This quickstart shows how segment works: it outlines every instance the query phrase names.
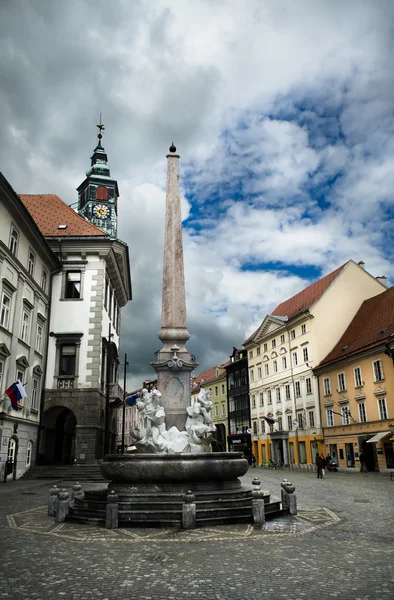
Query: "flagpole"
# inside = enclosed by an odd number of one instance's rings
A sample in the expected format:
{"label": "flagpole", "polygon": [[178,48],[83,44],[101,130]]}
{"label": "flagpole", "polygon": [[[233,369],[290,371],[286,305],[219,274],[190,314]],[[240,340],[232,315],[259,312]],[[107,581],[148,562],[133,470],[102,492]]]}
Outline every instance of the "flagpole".
{"label": "flagpole", "polygon": [[122,436],[121,449],[121,453],[124,454],[125,450],[125,412],[126,406],[125,402],[126,396],[126,381],[127,367],[129,363],[127,361],[127,355],[125,352],[124,359],[124,378],[123,397],[122,418]]}

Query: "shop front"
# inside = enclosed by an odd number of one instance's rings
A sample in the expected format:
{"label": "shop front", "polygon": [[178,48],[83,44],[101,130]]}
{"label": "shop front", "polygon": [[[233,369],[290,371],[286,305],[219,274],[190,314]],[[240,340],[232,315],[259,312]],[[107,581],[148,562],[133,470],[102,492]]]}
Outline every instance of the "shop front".
{"label": "shop front", "polygon": [[251,434],[235,434],[227,436],[228,447],[229,452],[242,452],[247,458],[252,452],[252,447]]}

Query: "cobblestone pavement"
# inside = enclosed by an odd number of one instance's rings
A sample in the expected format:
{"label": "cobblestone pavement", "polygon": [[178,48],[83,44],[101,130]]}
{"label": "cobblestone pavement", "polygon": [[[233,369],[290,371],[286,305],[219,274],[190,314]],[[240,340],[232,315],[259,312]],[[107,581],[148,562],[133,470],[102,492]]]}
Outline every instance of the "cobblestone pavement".
{"label": "cobblestone pavement", "polygon": [[251,469],[243,479],[248,484],[255,475],[260,477],[263,489],[278,497],[282,478],[287,477],[295,484],[299,509],[299,517],[266,523],[268,527],[232,526],[185,531],[152,529],[125,529],[110,532],[99,526],[83,526],[71,523],[56,525],[46,515],[47,492],[50,486],[41,482],[21,481],[0,484],[0,598],[24,600],[61,598],[73,600],[100,599],[176,600],[180,598],[214,600],[274,600],[284,598],[291,600],[333,600],[371,600],[394,597],[394,481],[390,481],[388,474],[327,473],[324,480],[317,479],[316,474],[256,469]]}

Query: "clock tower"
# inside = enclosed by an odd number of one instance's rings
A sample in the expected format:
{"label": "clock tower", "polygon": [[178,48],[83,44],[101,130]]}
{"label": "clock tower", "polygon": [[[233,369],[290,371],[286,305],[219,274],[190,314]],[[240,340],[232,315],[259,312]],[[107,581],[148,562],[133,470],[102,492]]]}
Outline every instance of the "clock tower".
{"label": "clock tower", "polygon": [[104,127],[101,121],[101,114],[100,116],[100,124],[97,126],[99,131],[98,136],[98,143],[91,157],[91,166],[86,173],[86,178],[77,189],[78,193],[78,213],[86,219],[104,231],[113,238],[117,238],[117,202],[119,194],[117,181],[110,176],[110,171],[107,161],[107,155],[101,143]]}

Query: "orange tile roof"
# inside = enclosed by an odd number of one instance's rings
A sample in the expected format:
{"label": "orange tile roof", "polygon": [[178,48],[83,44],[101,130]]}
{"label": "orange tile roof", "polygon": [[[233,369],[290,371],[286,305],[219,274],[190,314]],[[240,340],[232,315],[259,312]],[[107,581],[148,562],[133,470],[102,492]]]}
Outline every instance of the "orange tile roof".
{"label": "orange tile roof", "polygon": [[[54,194],[23,194],[19,196],[37,224],[42,234],[46,237],[98,236],[106,236],[106,233],[80,216],[60,198]],[[59,225],[67,225],[66,229],[59,229]]]}
{"label": "orange tile roof", "polygon": [[364,301],[353,319],[341,338],[333,349],[321,362],[317,368],[337,361],[348,357],[361,351],[365,351],[388,341],[394,342],[394,286],[384,292]]}
{"label": "orange tile roof", "polygon": [[348,263],[346,263],[335,270],[316,282],[312,284],[294,296],[278,305],[271,314],[274,316],[286,316],[290,319],[303,310],[311,307],[322,295]]}

